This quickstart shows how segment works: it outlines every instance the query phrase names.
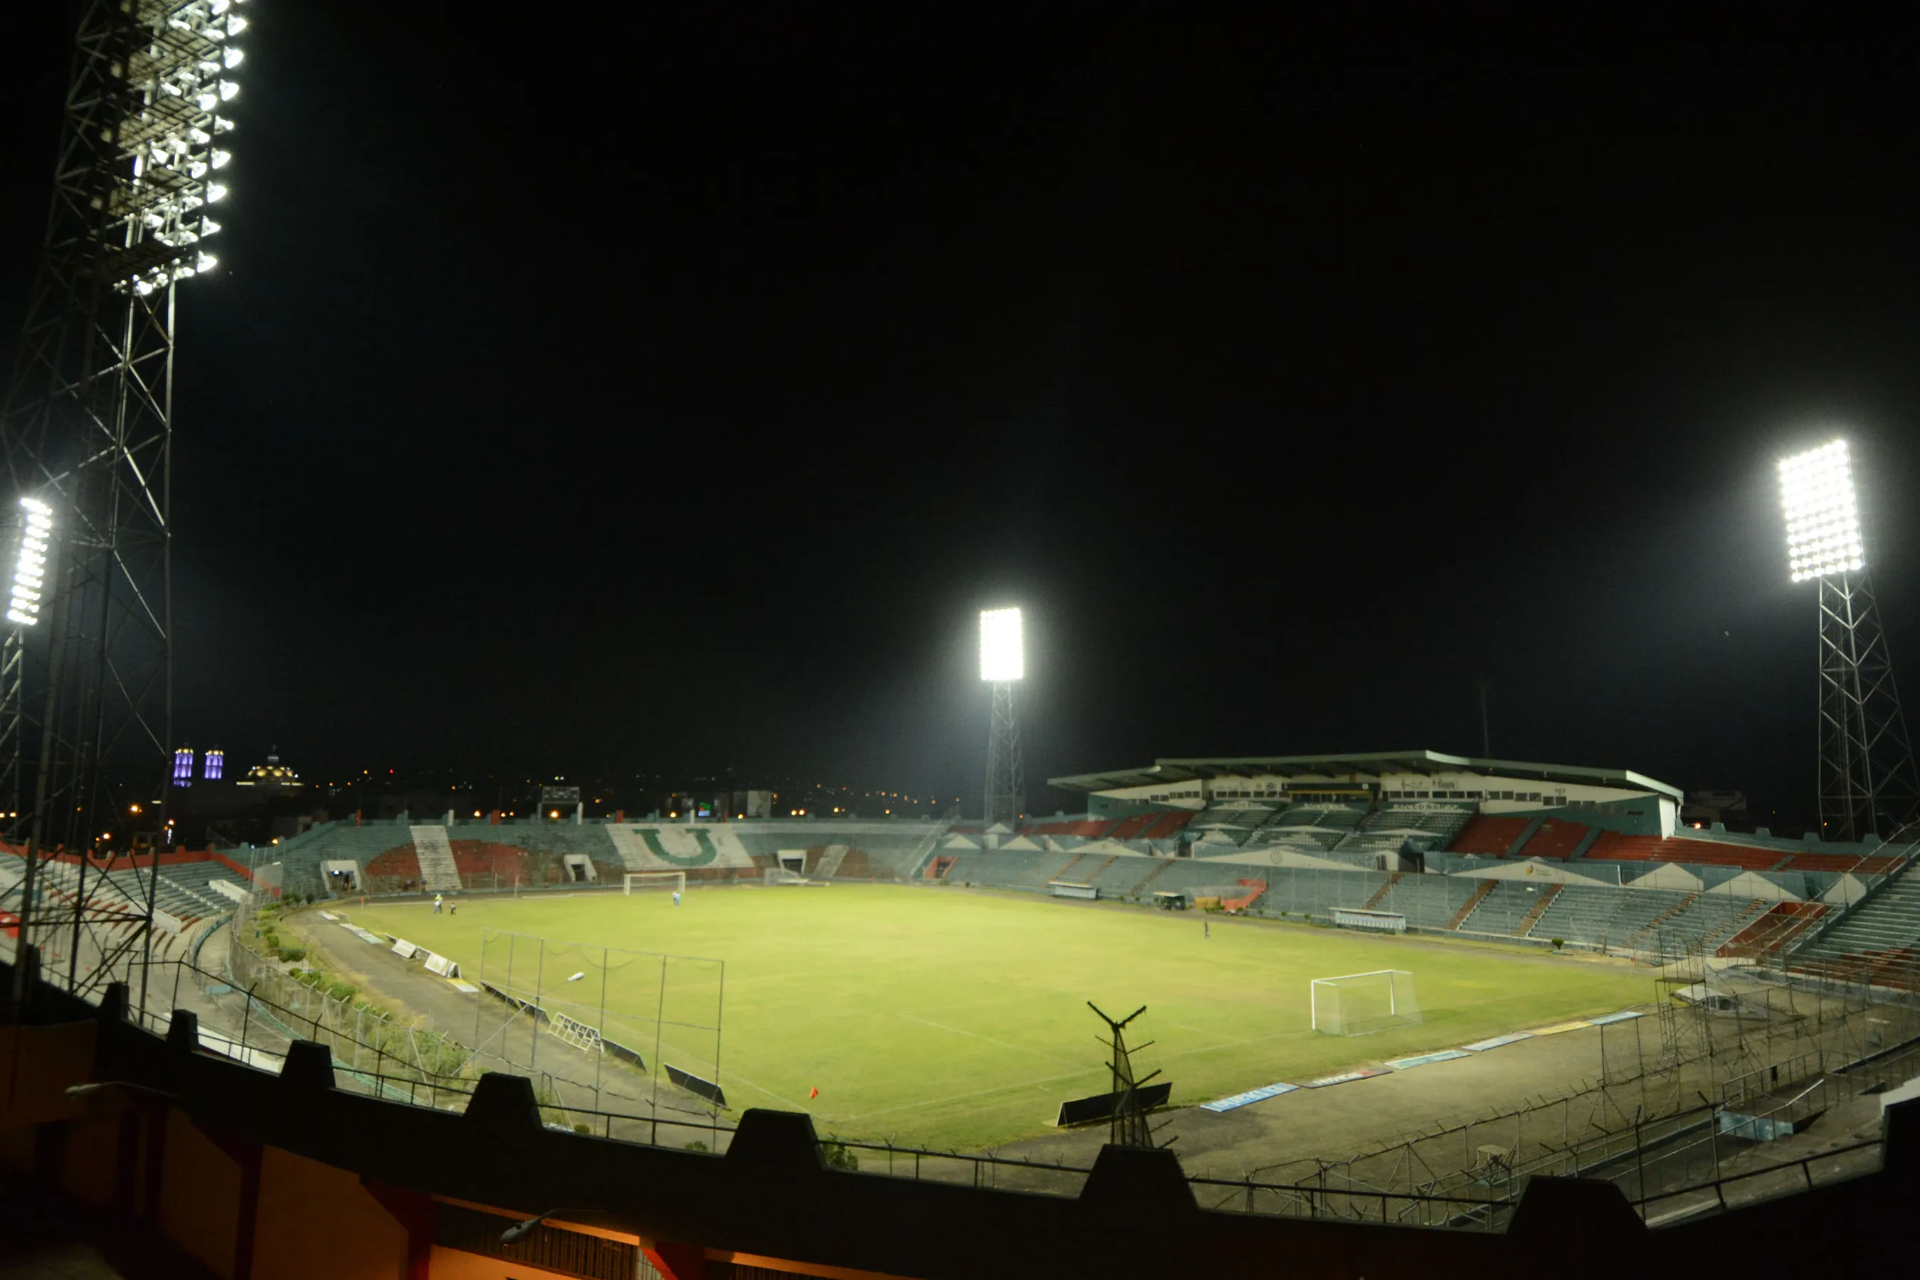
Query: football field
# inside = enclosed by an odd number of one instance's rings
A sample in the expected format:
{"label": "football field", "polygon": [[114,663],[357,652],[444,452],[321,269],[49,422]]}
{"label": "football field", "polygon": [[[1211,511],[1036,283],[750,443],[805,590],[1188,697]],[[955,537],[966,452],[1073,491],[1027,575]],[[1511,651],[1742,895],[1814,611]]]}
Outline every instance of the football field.
{"label": "football field", "polygon": [[[1160,1068],[1180,1106],[1279,1081],[1300,1082],[1356,1066],[1645,1003],[1653,996],[1651,978],[1615,962],[1439,941],[942,888],[834,885],[822,888],[695,888],[676,909],[666,893],[461,898],[457,915],[434,915],[425,903],[376,904],[351,910],[353,919],[459,960],[470,978],[480,974],[482,930],[504,930],[556,940],[719,959],[725,962],[721,1080],[734,1111],[755,1105],[811,1111],[820,1129],[843,1137],[967,1149],[1047,1131],[1062,1100],[1107,1090],[1101,1025],[1086,1000],[1119,1017],[1148,1005],[1128,1036],[1155,1044],[1135,1060],[1139,1071]],[[1337,1038],[1310,1029],[1309,980],[1388,968],[1411,971],[1425,1022],[1366,1036]],[[608,1008],[647,1006],[659,968],[610,969]],[[489,965],[498,973],[498,944],[489,944]]]}

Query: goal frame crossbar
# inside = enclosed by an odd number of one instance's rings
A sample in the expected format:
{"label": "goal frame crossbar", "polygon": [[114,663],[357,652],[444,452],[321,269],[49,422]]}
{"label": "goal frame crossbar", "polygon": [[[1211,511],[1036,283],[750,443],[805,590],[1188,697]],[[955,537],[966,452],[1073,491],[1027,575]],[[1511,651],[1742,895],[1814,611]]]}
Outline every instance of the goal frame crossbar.
{"label": "goal frame crossbar", "polygon": [[657,884],[683,895],[687,887],[686,873],[682,870],[656,870],[652,871],[630,871],[623,874],[623,893],[631,896],[636,890],[636,884],[649,886]]}
{"label": "goal frame crossbar", "polygon": [[1314,1031],[1340,1035],[1355,1034],[1345,1029],[1346,1018],[1338,1013],[1325,1021],[1337,1024],[1335,1029],[1324,1026],[1321,1009],[1321,993],[1323,987],[1337,993],[1342,989],[1338,984],[1353,983],[1358,979],[1381,978],[1387,994],[1387,1026],[1401,1022],[1403,985],[1408,1007],[1405,1017],[1410,1021],[1423,1020],[1413,985],[1414,974],[1409,970],[1385,969],[1310,979],[1310,1004],[1311,1026]]}

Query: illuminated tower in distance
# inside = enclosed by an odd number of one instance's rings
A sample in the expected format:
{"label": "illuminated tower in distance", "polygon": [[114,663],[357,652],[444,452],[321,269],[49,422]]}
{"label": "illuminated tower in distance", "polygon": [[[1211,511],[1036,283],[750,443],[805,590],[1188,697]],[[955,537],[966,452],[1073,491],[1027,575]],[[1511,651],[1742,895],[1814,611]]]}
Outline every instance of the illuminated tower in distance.
{"label": "illuminated tower in distance", "polygon": [[983,611],[980,615],[980,678],[993,686],[985,793],[985,818],[987,823],[1016,823],[1024,806],[1023,761],[1015,699],[1015,684],[1024,677],[1024,655],[1021,611],[1017,607]]}
{"label": "illuminated tower in distance", "polygon": [[1823,839],[1846,842],[1889,837],[1912,820],[1920,806],[1920,785],[1867,564],[1848,446],[1842,439],[1778,462],[1792,582],[1818,579],[1819,695],[1819,807]]}

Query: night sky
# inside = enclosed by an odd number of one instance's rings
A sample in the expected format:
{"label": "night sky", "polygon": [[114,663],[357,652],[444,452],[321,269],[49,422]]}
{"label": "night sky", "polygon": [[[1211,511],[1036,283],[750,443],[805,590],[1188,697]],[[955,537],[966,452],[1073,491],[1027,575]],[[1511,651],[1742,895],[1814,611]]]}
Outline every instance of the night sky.
{"label": "night sky", "polygon": [[[481,5],[253,2],[218,275],[181,288],[176,395],[177,714],[183,737],[249,763],[272,743],[311,779],[371,767],[798,779],[961,795],[977,811],[988,699],[973,670],[976,609],[1021,603],[1032,643],[1023,705],[1032,807],[1074,806],[1039,779],[1181,755],[1432,749],[1478,755],[1483,681],[1496,756],[1635,769],[1687,789],[1741,787],[1781,823],[1811,817],[1815,738],[1814,589],[1787,585],[1773,459],[1844,431],[1864,471],[1869,547],[1896,662],[1920,691],[1920,548],[1906,498],[1920,489],[1920,223],[1911,73],[1839,51],[1678,43],[1605,59],[1561,34],[1518,32],[1466,59],[1467,34],[1387,48],[1275,27],[1194,24],[1179,6],[1054,10],[1045,22],[955,6],[946,16],[647,6],[628,28],[564,7],[490,25]],[[0,355],[10,364],[43,222],[72,26],[59,12],[9,19],[17,58],[0,196]]]}

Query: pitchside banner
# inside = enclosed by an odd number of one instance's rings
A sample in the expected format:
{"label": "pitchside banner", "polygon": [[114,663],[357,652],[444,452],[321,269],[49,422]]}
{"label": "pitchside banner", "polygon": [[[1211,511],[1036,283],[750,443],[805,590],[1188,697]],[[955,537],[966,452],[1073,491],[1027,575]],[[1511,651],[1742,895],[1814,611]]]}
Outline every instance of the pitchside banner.
{"label": "pitchside banner", "polygon": [[632,871],[667,871],[706,868],[751,868],[755,865],[728,824],[615,824],[607,829],[624,864]]}

